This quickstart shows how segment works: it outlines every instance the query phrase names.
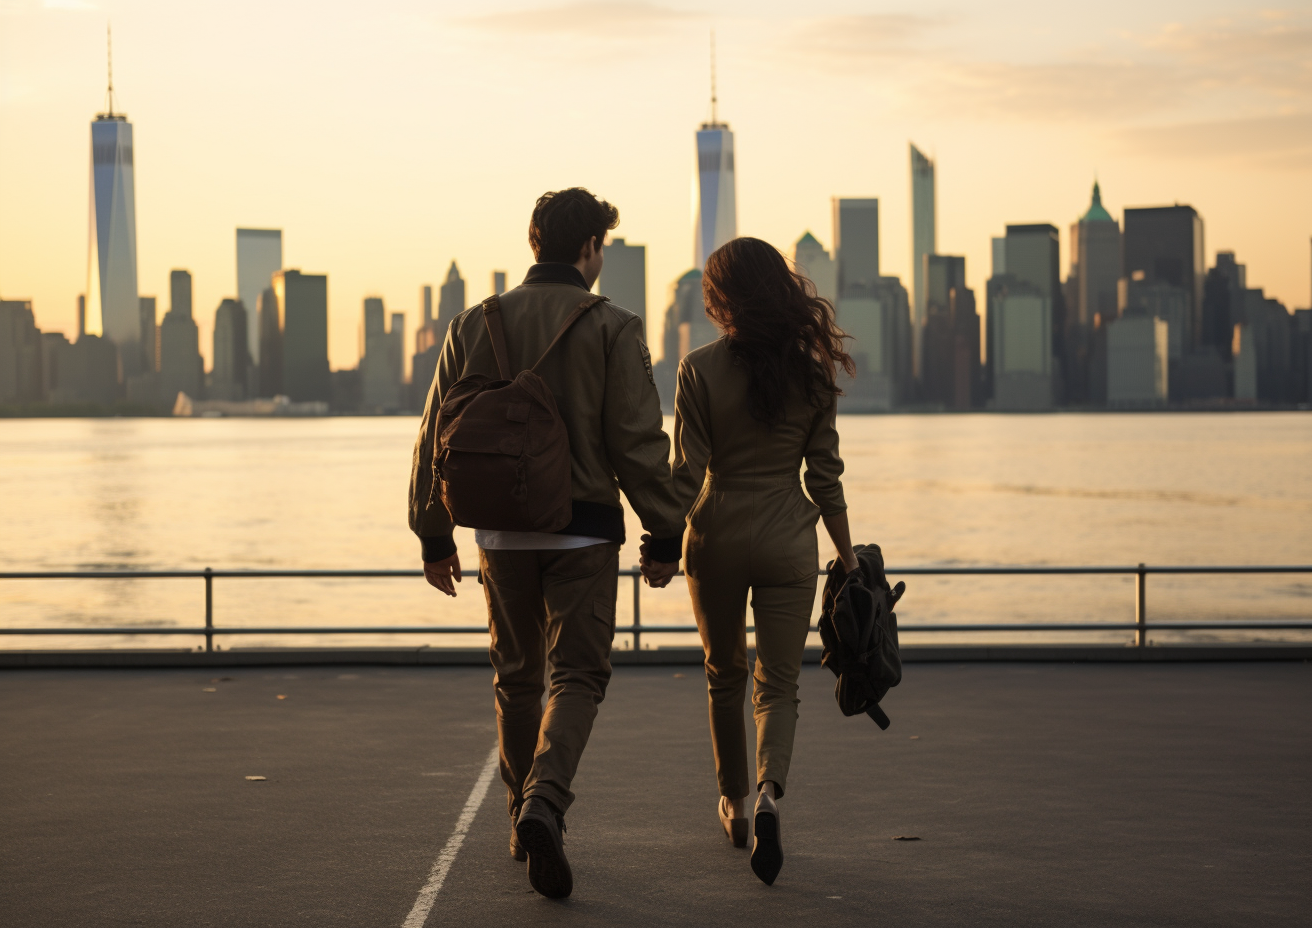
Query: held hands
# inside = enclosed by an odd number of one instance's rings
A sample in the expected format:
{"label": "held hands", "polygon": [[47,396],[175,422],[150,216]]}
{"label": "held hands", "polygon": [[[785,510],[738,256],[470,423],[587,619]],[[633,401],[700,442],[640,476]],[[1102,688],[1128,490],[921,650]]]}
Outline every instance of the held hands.
{"label": "held hands", "polygon": [[424,574],[427,582],[447,595],[452,597],[457,596],[453,582],[461,582],[461,571],[458,553],[454,553],[448,557],[442,560],[434,562],[424,562]]}
{"label": "held hands", "polygon": [[679,568],[678,561],[670,562],[660,562],[652,560],[648,554],[648,546],[644,543],[640,548],[640,566],[641,572],[648,585],[656,589],[664,588],[678,572]]}

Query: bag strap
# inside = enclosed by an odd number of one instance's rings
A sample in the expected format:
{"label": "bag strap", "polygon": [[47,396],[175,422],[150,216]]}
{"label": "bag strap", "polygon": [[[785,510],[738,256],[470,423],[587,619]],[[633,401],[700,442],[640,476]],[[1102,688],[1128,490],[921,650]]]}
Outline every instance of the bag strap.
{"label": "bag strap", "polygon": [[494,294],[485,300],[482,305],[485,323],[488,330],[499,372],[501,379],[506,380],[514,379],[511,372],[500,309],[499,297]]}
{"label": "bag strap", "polygon": [[[500,376],[504,380],[511,380],[514,376],[511,372],[498,295],[493,295],[483,302],[482,307],[485,321],[490,337]],[[575,322],[594,306],[607,301],[605,296],[593,295],[578,306],[565,321],[538,361],[530,370],[535,370],[561,340]]]}
{"label": "bag strap", "polygon": [[578,319],[594,306],[607,301],[606,296],[593,295],[578,306],[565,321],[538,361],[531,369],[535,371],[561,340]]}

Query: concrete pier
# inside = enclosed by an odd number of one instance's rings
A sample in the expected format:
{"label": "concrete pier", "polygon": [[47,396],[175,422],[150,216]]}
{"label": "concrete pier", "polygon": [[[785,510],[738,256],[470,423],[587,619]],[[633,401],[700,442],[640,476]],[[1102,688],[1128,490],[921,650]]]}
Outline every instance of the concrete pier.
{"label": "concrete pier", "polygon": [[[785,866],[774,888],[761,885],[718,828],[702,673],[696,666],[618,666],[576,783],[566,847],[575,871],[575,895],[559,904],[531,893],[523,867],[508,858],[504,792],[494,779],[426,919],[425,925],[1181,926],[1304,925],[1312,918],[1312,666],[1302,662],[1136,664],[914,664],[885,704],[894,725],[882,733],[867,718],[843,718],[832,700],[832,675],[814,666],[803,669],[801,719],[788,794],[781,802]],[[3,671],[0,682],[0,924],[36,928],[51,926],[401,926],[450,836],[496,741],[489,671],[482,667],[339,667]]]}

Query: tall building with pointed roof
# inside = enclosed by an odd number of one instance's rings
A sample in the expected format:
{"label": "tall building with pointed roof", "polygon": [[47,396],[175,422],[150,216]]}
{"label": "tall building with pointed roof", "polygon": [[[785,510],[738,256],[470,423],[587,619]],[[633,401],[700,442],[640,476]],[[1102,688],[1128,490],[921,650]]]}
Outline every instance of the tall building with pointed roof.
{"label": "tall building with pointed roof", "polygon": [[1101,316],[1104,326],[1117,316],[1118,281],[1121,276],[1121,236],[1119,224],[1102,205],[1099,183],[1094,182],[1090,207],[1070,228],[1071,278],[1074,282],[1074,302],[1067,310],[1073,317],[1070,321],[1083,326],[1093,325],[1096,316]]}
{"label": "tall building with pointed roof", "polygon": [[439,344],[444,338],[451,323],[466,307],[466,284],[459,271],[454,259],[451,264],[445,282],[440,286],[437,324]]}
{"label": "tall building with pointed roof", "polygon": [[712,38],[711,97],[711,121],[702,124],[696,135],[698,197],[695,221],[695,268],[704,269],[708,256],[722,245],[737,236],[734,136],[727,123],[718,122],[715,77],[714,42]]}
{"label": "tall building with pointed roof", "polygon": [[799,271],[812,281],[816,288],[817,295],[835,305],[838,299],[837,276],[837,263],[831,255],[808,230],[794,245],[794,263]]}
{"label": "tall building with pointed roof", "polygon": [[116,344],[129,374],[135,374],[142,355],[138,342],[140,333],[134,179],[133,128],[125,115],[114,111],[111,50],[106,111],[96,116],[91,126],[91,224],[89,248],[87,332],[104,336]]}

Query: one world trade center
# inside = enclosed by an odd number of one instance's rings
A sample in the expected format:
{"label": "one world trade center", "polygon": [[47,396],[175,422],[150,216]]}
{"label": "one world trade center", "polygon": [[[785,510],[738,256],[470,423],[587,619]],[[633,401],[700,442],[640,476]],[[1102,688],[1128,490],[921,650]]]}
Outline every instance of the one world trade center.
{"label": "one world trade center", "polygon": [[92,156],[89,261],[89,297],[87,311],[87,332],[102,335],[115,343],[125,361],[138,355],[139,351],[124,350],[140,341],[140,310],[138,292],[133,153],[133,128],[124,114],[114,112],[111,68],[106,112],[97,115],[91,127]]}
{"label": "one world trade center", "polygon": [[704,269],[707,257],[719,247],[736,236],[736,215],[734,137],[727,124],[718,121],[716,115],[716,97],[714,77],[714,59],[712,59],[712,104],[711,121],[702,124],[696,135],[698,178],[698,201],[695,225],[695,265],[698,270]]}

